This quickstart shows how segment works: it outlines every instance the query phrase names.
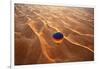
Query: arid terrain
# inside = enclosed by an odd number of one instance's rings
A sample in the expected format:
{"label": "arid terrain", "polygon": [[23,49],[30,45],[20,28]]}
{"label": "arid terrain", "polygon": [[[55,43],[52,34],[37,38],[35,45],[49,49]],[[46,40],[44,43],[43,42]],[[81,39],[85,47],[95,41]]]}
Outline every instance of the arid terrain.
{"label": "arid terrain", "polygon": [[[14,33],[15,37],[15,65],[21,65],[36,64],[55,63],[69,62],[84,61],[90,61],[94,60],[94,9],[92,8],[73,7],[56,6],[44,5],[40,5],[22,4],[15,4],[14,16],[15,23],[14,21],[15,29]],[[63,40],[58,44],[53,38],[52,35],[56,32],[61,32],[64,36]]]}

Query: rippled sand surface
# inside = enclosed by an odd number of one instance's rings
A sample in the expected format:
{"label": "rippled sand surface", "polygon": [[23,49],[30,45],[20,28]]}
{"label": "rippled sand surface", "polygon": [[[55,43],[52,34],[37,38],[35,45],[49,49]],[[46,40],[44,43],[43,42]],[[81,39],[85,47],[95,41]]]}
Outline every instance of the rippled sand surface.
{"label": "rippled sand surface", "polygon": [[[94,60],[94,11],[93,13],[94,9],[92,8],[86,8],[70,7],[52,6],[38,5],[20,4],[15,4],[15,15],[14,13],[15,20],[15,24],[14,22],[15,28],[15,32],[14,30],[15,36],[15,65],[16,65],[36,64],[53,63],[67,62],[84,61],[90,61]],[[52,36],[55,32],[59,32],[63,33],[64,37],[62,42],[59,43],[59,44],[55,42]]]}

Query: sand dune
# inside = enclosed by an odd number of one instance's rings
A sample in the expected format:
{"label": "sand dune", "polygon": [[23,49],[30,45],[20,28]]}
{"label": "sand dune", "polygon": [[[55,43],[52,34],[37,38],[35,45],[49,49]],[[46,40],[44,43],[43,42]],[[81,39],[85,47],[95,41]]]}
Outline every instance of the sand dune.
{"label": "sand dune", "polygon": [[[19,65],[34,64],[52,63],[65,62],[84,61],[89,61],[94,60],[94,17],[93,8],[86,8],[70,7],[52,6],[35,5],[21,4],[15,4],[15,65]],[[52,36],[55,32],[59,32],[63,33],[64,37],[62,42],[58,44],[55,42]]]}

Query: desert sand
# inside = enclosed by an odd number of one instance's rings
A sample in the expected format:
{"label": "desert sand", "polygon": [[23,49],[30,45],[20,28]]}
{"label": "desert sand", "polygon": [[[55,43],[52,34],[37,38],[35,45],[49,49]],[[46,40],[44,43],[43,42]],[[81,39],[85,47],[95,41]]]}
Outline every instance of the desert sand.
{"label": "desert sand", "polygon": [[[21,65],[36,64],[55,63],[69,62],[84,61],[90,61],[94,60],[94,9],[92,8],[73,7],[58,6],[42,5],[21,4],[15,4],[14,20],[16,21],[14,23],[15,27],[15,32],[14,30],[15,40],[15,65]],[[63,40],[58,44],[53,38],[52,35],[56,32],[61,32],[64,36]]]}

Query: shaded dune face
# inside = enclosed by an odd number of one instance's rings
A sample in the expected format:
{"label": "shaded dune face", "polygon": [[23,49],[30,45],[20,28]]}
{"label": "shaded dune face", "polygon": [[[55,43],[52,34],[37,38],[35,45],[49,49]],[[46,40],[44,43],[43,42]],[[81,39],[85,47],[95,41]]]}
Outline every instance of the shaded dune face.
{"label": "shaded dune face", "polygon": [[[54,63],[66,62],[83,61],[90,61],[94,60],[94,14],[94,9],[92,8],[82,8],[68,7],[50,6],[35,5],[15,4],[15,15],[14,13],[15,21],[15,32],[14,30],[15,36],[15,65],[19,65],[34,64]],[[62,42],[58,44],[57,44],[53,38],[53,34],[57,32],[61,32],[63,35],[64,36]]]}

